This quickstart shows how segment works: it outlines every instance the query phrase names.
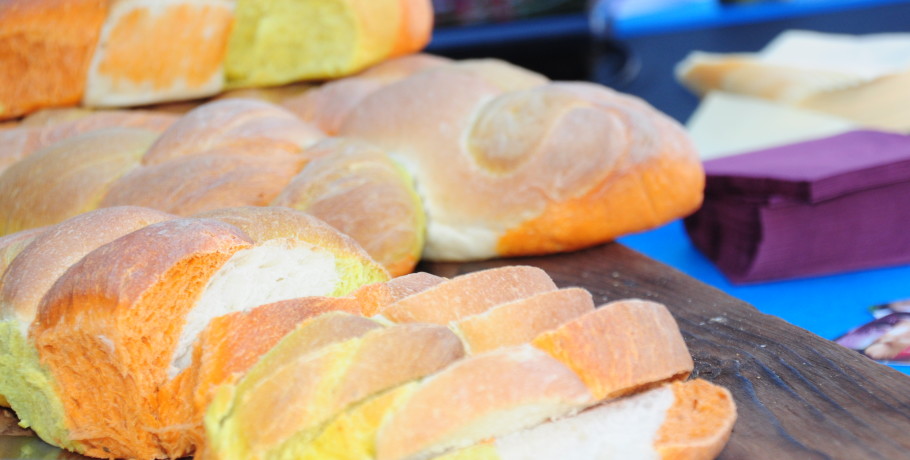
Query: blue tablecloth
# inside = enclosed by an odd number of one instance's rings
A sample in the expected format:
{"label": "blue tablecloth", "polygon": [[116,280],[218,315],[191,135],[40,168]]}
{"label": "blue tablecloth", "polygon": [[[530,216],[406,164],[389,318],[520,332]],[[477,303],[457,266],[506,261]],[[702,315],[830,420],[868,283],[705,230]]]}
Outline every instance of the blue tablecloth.
{"label": "blue tablecloth", "polygon": [[[868,307],[897,300],[910,298],[910,265],[794,280],[743,285],[735,285],[729,282],[709,260],[696,250],[685,233],[681,221],[674,222],[654,230],[621,238],[621,243],[650,257],[673,267],[703,282],[751,304],[764,313],[776,316],[825,338],[833,340],[853,328],[873,319]],[[891,366],[905,373],[910,374],[910,366]]]}

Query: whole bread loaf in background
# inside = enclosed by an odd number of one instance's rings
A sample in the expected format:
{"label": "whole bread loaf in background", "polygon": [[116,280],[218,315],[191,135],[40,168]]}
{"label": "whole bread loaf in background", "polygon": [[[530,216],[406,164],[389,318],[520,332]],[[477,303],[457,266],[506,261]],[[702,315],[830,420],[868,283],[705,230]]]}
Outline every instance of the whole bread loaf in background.
{"label": "whole bread loaf in background", "polygon": [[294,81],[333,78],[349,75],[384,59],[418,51],[428,43],[433,21],[431,1],[427,0],[10,0],[0,3],[0,120],[17,117],[44,107],[70,106],[80,104],[96,107],[120,107],[212,96],[229,87],[275,85]]}
{"label": "whole bread loaf in background", "polygon": [[[614,239],[623,234],[649,229],[693,212],[701,204],[704,175],[694,148],[682,127],[641,100],[586,82],[553,82],[533,72],[496,60],[455,61],[415,54],[383,63],[357,76],[341,79],[284,100],[282,106],[244,98],[216,100],[199,106],[172,122],[149,146],[137,141],[132,148],[108,135],[69,127],[110,126],[118,116],[125,123],[155,132],[151,119],[105,112],[75,113],[0,131],[0,137],[16,141],[0,147],[0,158],[11,159],[0,177],[1,234],[55,223],[95,207],[126,205],[145,206],[180,215],[192,215],[223,207],[276,205],[311,213],[353,237],[395,276],[411,271],[420,259],[466,260],[575,250]],[[86,161],[71,169],[77,149],[110,139],[103,151],[128,157],[109,175]],[[66,169],[65,174],[44,174],[48,165]],[[77,199],[80,191],[91,185],[91,199]],[[74,147],[44,142],[35,140],[56,139]]]}

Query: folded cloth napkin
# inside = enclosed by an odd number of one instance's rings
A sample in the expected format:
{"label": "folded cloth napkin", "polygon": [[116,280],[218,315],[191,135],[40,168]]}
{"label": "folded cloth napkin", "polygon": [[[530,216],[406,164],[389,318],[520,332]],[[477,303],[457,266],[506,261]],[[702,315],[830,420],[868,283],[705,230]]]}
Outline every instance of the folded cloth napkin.
{"label": "folded cloth napkin", "polygon": [[706,180],[705,201],[701,209],[684,221],[686,230],[695,246],[714,262],[731,281],[737,283],[793,278],[910,263],[910,136],[872,131],[853,131],[845,134],[717,159],[705,162]]}

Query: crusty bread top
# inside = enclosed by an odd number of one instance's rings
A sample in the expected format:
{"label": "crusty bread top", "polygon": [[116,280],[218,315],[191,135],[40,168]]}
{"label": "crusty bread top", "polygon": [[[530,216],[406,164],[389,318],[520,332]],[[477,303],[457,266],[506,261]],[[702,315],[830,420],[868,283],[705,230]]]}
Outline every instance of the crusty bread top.
{"label": "crusty bread top", "polygon": [[302,121],[291,113],[275,105],[258,100],[237,98],[218,100],[202,105],[186,114],[166,131],[162,135],[143,158],[143,164],[158,164],[179,156],[201,154],[215,148],[230,145],[246,146],[249,150],[249,154],[254,155],[264,146],[271,146],[270,150],[296,153],[325,136],[318,128]]}
{"label": "crusty bread top", "polygon": [[328,82],[316,89],[284,101],[282,105],[306,121],[311,122],[330,135],[336,135],[349,114],[364,98],[383,87],[418,72],[449,63],[448,59],[424,54],[415,54],[387,61],[376,65],[356,76]]}
{"label": "crusty bread top", "polygon": [[0,223],[0,235],[39,226],[51,225],[96,208],[112,182],[138,166],[140,157],[156,137],[157,133],[135,128],[109,128],[104,130],[90,132],[71,138],[35,153],[15,164],[5,171],[0,182],[0,213],[4,218]]}
{"label": "crusty bread top", "polygon": [[674,319],[664,305],[653,302],[635,299],[629,299],[611,302],[556,329],[543,333],[532,341],[533,345],[545,351],[574,370],[582,379],[598,400],[618,397],[664,381],[684,379],[691,373],[694,363]]}
{"label": "crusty bread top", "polygon": [[60,115],[50,114],[31,123],[23,122],[18,128],[0,131],[0,172],[14,163],[44,148],[49,147],[66,139],[90,132],[106,128],[123,127],[133,127],[155,132],[162,132],[178,118],[173,115],[147,111],[110,111],[94,112],[77,109],[63,109],[68,111],[76,110],[76,114]]}
{"label": "crusty bread top", "polygon": [[34,239],[48,230],[48,227],[38,227],[7,235],[0,237],[0,288],[2,288],[2,279],[4,274],[8,267],[13,261]]}
{"label": "crusty bread top", "polygon": [[[423,256],[435,260],[465,260],[497,256],[571,250],[612,239],[625,232],[645,229],[690,212],[701,202],[703,173],[695,151],[681,126],[647,105],[597,85],[550,84],[538,75],[498,61],[486,60],[438,66],[412,75],[368,94],[347,116],[338,133],[368,141],[391,153],[411,173],[428,212],[427,243]],[[616,204],[632,198],[641,209],[626,209]],[[543,216],[549,225],[541,225],[534,220]],[[592,208],[594,218],[586,217],[585,208]],[[507,234],[517,228],[518,235]]]}
{"label": "crusty bread top", "polygon": [[441,277],[424,272],[417,272],[396,277],[386,282],[367,284],[351,294],[360,304],[362,314],[366,316],[372,316],[378,313],[387,306],[399,300],[432,287],[446,280],[446,278]]}
{"label": "crusty bread top", "polygon": [[570,288],[554,291],[548,291],[532,295],[525,298],[498,305],[485,312],[467,317],[451,324],[452,329],[462,338],[471,354],[476,354],[502,347],[513,346],[529,342],[543,332],[556,328],[569,321],[594,310],[594,302],[589,292],[579,288]]}
{"label": "crusty bread top", "polygon": [[394,322],[425,322],[445,325],[452,321],[483,312],[496,305],[520,299],[538,293],[557,289],[551,278],[541,269],[529,266],[509,266],[461,275],[404,298],[380,310],[382,316]]}
{"label": "crusty bread top", "polygon": [[117,238],[154,223],[171,219],[175,216],[151,209],[134,207],[114,207],[83,214],[46,229],[11,263],[9,272],[3,277],[0,289],[0,318],[14,318],[22,323],[23,331],[36,316],[39,303],[46,292],[70,267],[91,251]]}
{"label": "crusty bread top", "polygon": [[100,207],[123,205],[145,206],[184,216],[226,207],[247,206],[267,206],[293,178],[304,164],[303,157],[280,151],[268,156],[269,147],[261,148],[262,156],[229,153],[224,150],[238,150],[237,146],[212,150],[208,153],[179,157],[163,163],[139,167],[115,182],[100,203]]}
{"label": "crusty bread top", "polygon": [[[248,236],[235,227],[218,221],[207,219],[173,219],[145,226],[94,250],[74,264],[45,297],[39,310],[39,328],[35,332],[54,327],[65,318],[72,320],[82,309],[103,307],[115,309],[135,307],[140,298],[151,285],[161,282],[158,274],[166,271],[178,261],[195,253],[205,251],[226,252],[225,261],[233,252],[252,245]],[[92,303],[81,304],[75,301],[81,296],[104,298],[104,302],[99,305]]]}

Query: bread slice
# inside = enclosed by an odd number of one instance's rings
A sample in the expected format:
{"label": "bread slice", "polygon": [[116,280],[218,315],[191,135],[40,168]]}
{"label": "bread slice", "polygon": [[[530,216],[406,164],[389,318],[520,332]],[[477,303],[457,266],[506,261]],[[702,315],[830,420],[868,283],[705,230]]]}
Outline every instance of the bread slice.
{"label": "bread slice", "polygon": [[543,332],[556,328],[567,322],[594,310],[594,302],[589,292],[579,288],[569,288],[555,291],[548,291],[496,306],[485,312],[467,317],[451,324],[450,327],[462,338],[469,353],[475,354],[499,348],[528,343]]}
{"label": "bread slice", "polygon": [[575,373],[548,355],[528,345],[505,348],[467,358],[424,381],[396,410],[385,418],[376,438],[376,460],[407,459],[426,459],[450,450],[471,445],[480,441],[536,425],[550,419],[569,415],[594,402],[593,397]]}
{"label": "bread slice", "polygon": [[105,107],[138,105],[213,95],[220,91],[224,85],[223,63],[227,41],[233,22],[233,3],[225,0],[113,0],[89,67],[83,103],[88,106]]}
{"label": "bread slice", "polygon": [[246,149],[246,155],[258,155],[264,153],[297,153],[325,136],[318,128],[301,120],[288,111],[277,106],[263,101],[250,99],[223,99],[204,104],[189,112],[167,130],[143,158],[143,164],[150,165],[163,163],[177,157],[207,153],[214,148],[234,146],[234,154]]}
{"label": "bread slice", "polygon": [[0,120],[16,117],[42,107],[75,105],[81,100],[85,88],[86,74],[91,55],[105,19],[108,7],[107,0],[18,0],[3,2],[0,6],[0,82]]}
{"label": "bread slice", "polygon": [[387,306],[399,300],[432,287],[446,280],[445,278],[424,272],[417,272],[396,277],[386,282],[366,284],[351,294],[359,302],[363,316],[372,316],[376,314]]}
{"label": "bread slice", "polygon": [[[236,386],[220,390],[206,416],[207,440],[206,451],[218,459],[263,458],[272,455],[283,455],[292,458],[317,436],[327,422],[353,404],[377,393],[438,371],[463,356],[463,348],[456,336],[440,325],[411,324],[373,330],[359,337],[329,345],[308,353],[292,346],[298,332],[293,332],[267,354]],[[290,381],[297,382],[292,388],[286,384]]]}
{"label": "bread slice", "polygon": [[553,291],[557,289],[551,278],[541,269],[528,266],[508,266],[461,275],[390,304],[379,311],[383,317],[394,322],[425,322],[446,325],[453,321],[483,312],[496,305],[524,298],[542,292]]}
{"label": "bread slice", "polygon": [[632,299],[612,302],[550,331],[544,332],[531,342],[534,346],[546,352],[575,371],[598,400],[610,399],[629,394],[665,381],[684,379],[691,373],[694,364],[675,321],[664,305],[643,300]]}
{"label": "bread slice", "polygon": [[184,216],[221,208],[245,206],[268,206],[304,165],[304,158],[281,151],[270,155],[267,148],[260,149],[262,156],[235,154],[231,151],[248,149],[233,147],[213,150],[205,154],[185,156],[159,164],[140,167],[121,177],[113,184],[100,203],[100,207],[124,205],[145,206]]}
{"label": "bread slice", "polygon": [[112,183],[129,171],[139,166],[139,160],[158,135],[154,132],[133,128],[112,128],[84,134],[56,144],[30,156],[7,169],[0,178],[0,214],[6,217],[0,222],[0,234],[7,234],[30,228],[55,224],[74,216],[97,208],[102,198]]}
{"label": "bread slice", "polygon": [[424,245],[425,217],[421,202],[413,187],[413,180],[386,153],[365,143],[334,138],[322,141],[306,151],[306,156],[312,158],[270,203],[275,206],[283,206],[301,210],[317,217],[350,236],[394,276],[410,273],[418,262]]}
{"label": "bread slice", "polygon": [[574,416],[539,425],[533,428],[505,435],[492,441],[438,457],[437,460],[526,460],[552,458],[569,460],[672,459],[712,460],[720,453],[731,433],[736,417],[736,408],[730,393],[726,389],[703,380],[693,380],[685,382],[676,382],[594,407]]}
{"label": "bread slice", "polygon": [[[237,312],[212,319],[196,340],[193,350],[192,364],[162,388],[159,399],[161,424],[174,428],[157,434],[164,444],[172,446],[172,450],[193,451],[201,448],[205,442],[203,418],[219,386],[236,382],[271,349],[289,334],[299,328],[306,330],[297,332],[287,345],[294,349],[301,355],[335,343],[358,337],[373,329],[380,327],[378,323],[357,315],[358,305],[353,299],[340,297],[305,297],[260,306],[248,311]],[[348,314],[332,314],[340,311]]]}

